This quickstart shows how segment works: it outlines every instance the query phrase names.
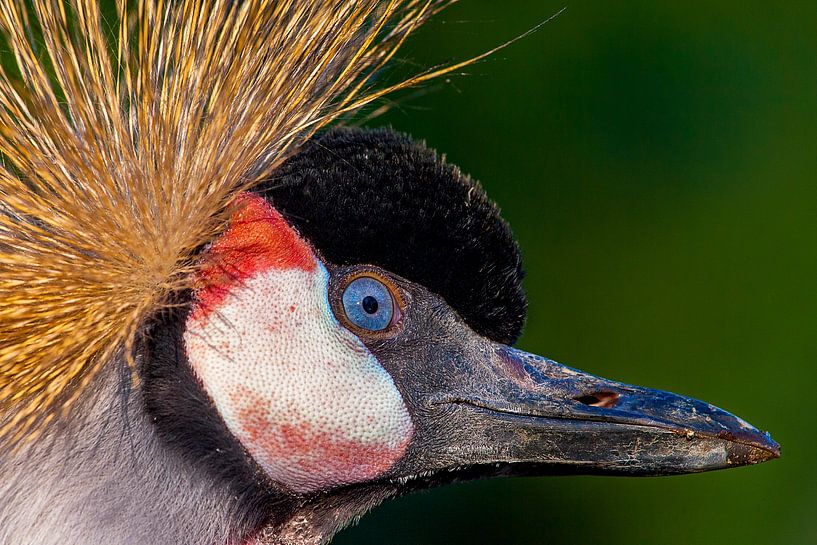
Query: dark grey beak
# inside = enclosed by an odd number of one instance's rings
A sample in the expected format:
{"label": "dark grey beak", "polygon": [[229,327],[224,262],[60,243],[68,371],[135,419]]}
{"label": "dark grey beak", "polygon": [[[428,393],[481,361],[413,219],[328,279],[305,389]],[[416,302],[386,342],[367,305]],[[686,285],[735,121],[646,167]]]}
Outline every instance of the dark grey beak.
{"label": "dark grey beak", "polygon": [[708,403],[668,392],[614,382],[578,371],[549,360],[474,336],[457,341],[455,350],[437,355],[432,387],[415,399],[420,445],[401,473],[447,469],[451,472],[472,471],[463,478],[501,474],[563,474],[570,473],[641,475],[663,475],[706,471],[758,463],[779,457],[780,447],[770,436],[737,417]]}
{"label": "dark grey beak", "polygon": [[480,352],[483,372],[495,372],[495,380],[480,380],[454,392],[447,392],[434,402],[453,407],[475,432],[467,444],[459,443],[460,451],[471,450],[476,457],[490,444],[490,461],[538,463],[571,467],[581,472],[647,475],[695,472],[752,464],[779,457],[780,447],[770,437],[736,416],[702,401],[663,391],[627,385],[586,374],[541,357],[503,346],[493,346]]}

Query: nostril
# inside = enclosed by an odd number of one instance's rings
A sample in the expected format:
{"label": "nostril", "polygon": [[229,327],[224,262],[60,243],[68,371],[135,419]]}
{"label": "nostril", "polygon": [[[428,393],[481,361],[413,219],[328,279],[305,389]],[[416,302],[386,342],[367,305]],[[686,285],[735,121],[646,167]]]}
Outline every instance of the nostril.
{"label": "nostril", "polygon": [[620,394],[613,392],[608,392],[602,391],[600,392],[595,392],[574,398],[577,401],[586,405],[590,406],[606,408],[613,408],[617,404],[620,397]]}

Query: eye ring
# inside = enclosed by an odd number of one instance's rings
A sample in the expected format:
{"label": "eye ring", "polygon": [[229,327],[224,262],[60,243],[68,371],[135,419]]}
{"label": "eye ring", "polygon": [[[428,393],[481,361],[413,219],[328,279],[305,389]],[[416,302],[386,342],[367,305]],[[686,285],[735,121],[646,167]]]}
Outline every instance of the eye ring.
{"label": "eye ring", "polygon": [[337,289],[338,296],[334,305],[336,314],[344,325],[356,333],[369,336],[379,336],[390,333],[402,320],[404,302],[400,291],[393,281],[375,271],[368,269],[356,271],[343,277]]}

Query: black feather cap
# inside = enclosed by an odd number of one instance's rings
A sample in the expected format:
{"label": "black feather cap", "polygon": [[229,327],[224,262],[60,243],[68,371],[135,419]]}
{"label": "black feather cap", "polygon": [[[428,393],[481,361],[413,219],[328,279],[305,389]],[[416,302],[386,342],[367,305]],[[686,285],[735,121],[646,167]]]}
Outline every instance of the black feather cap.
{"label": "black feather cap", "polygon": [[513,343],[521,333],[526,313],[526,300],[522,285],[521,254],[510,228],[480,185],[424,145],[389,129],[363,129],[337,128],[314,138],[257,189],[332,263],[342,265],[366,263],[379,266],[421,285],[444,298],[477,333],[502,343]]}

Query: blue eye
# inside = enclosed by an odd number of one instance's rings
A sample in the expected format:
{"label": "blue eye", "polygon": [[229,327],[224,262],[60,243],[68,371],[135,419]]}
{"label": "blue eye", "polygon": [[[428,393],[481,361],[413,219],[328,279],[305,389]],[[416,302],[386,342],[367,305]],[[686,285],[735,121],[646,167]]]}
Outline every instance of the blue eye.
{"label": "blue eye", "polygon": [[392,322],[395,312],[395,303],[389,288],[381,282],[374,278],[366,276],[362,276],[355,279],[347,285],[342,295],[343,308],[349,321],[356,326],[371,331],[381,331],[387,328]]}

